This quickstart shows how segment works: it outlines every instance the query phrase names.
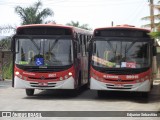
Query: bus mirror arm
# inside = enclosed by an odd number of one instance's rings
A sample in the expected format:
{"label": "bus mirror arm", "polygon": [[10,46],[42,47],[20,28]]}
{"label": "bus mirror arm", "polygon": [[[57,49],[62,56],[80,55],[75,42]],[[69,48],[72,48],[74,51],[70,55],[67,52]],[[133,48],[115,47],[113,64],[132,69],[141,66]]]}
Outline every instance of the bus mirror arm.
{"label": "bus mirror arm", "polygon": [[15,53],[14,43],[15,45],[14,35],[13,38],[11,40],[11,52],[14,53]]}
{"label": "bus mirror arm", "polygon": [[157,55],[157,51],[156,46],[153,46],[153,56],[156,56]]}
{"label": "bus mirror arm", "polygon": [[11,50],[13,54],[15,54],[19,53],[19,41],[16,42],[18,42],[17,46],[18,45],[15,49],[14,45],[15,47],[15,37],[13,37],[11,43]]}

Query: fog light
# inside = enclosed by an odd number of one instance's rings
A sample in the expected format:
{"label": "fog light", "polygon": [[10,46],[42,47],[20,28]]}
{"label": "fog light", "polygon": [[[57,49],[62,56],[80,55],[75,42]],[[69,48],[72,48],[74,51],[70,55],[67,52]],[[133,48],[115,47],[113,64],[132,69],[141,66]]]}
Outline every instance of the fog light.
{"label": "fog light", "polygon": [[99,81],[103,81],[103,78],[99,78]]}
{"label": "fog light", "polygon": [[67,77],[69,76],[65,75],[65,79],[69,78]]}
{"label": "fog light", "polygon": [[141,80],[136,80],[137,83],[141,82],[139,81]]}
{"label": "fog light", "polygon": [[145,79],[148,79],[150,77],[146,76]]}
{"label": "fog light", "polygon": [[144,82],[144,78],[143,79],[142,77],[141,82]]}
{"label": "fog light", "polygon": [[60,77],[60,80],[63,80],[63,77]]}
{"label": "fog light", "polygon": [[27,77],[24,77],[24,80],[27,80]]}
{"label": "fog light", "polygon": [[102,76],[105,78],[108,76],[104,75]]}
{"label": "fog light", "polygon": [[22,78],[22,75],[19,74],[19,78]]}

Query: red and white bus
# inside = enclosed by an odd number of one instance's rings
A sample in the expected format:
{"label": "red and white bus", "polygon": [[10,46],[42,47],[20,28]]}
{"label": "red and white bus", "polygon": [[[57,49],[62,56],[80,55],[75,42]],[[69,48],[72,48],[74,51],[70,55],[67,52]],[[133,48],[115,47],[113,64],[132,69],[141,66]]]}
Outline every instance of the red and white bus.
{"label": "red and white bus", "polygon": [[149,90],[150,91],[153,84],[153,68],[152,70],[153,59],[156,54],[154,43],[154,40],[150,38],[148,34],[150,31],[146,29],[138,28],[128,25],[118,25],[120,26],[110,27],[98,28],[94,30],[93,37],[90,42],[90,55],[89,60],[91,61],[90,64],[90,89],[94,90],[98,90],[98,96],[103,96],[103,92],[106,91],[131,91],[140,92],[144,95],[148,95]]}
{"label": "red and white bus", "polygon": [[12,86],[15,88],[19,88],[26,89],[26,94],[29,96],[33,95],[35,89],[76,89],[83,85],[88,84],[88,53],[87,44],[88,40],[92,38],[92,33],[89,31],[74,27],[61,25],[51,24],[34,24],[28,25],[21,26],[17,28],[16,33],[12,40],[13,62],[14,67],[13,72],[13,81]]}

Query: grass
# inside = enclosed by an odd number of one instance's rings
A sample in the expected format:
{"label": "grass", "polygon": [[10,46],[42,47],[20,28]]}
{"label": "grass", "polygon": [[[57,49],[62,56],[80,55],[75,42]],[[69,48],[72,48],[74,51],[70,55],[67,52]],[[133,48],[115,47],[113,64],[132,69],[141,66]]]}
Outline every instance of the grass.
{"label": "grass", "polygon": [[11,79],[12,77],[12,62],[10,62],[10,63],[3,66],[3,70],[2,75],[3,73],[3,79]]}

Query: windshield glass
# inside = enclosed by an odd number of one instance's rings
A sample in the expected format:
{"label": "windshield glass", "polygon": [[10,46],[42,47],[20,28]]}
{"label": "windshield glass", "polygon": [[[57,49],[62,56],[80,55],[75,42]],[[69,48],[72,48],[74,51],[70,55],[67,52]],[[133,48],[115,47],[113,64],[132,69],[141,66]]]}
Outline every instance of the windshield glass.
{"label": "windshield glass", "polygon": [[71,39],[66,38],[62,38],[56,39],[57,38],[42,39],[38,38],[32,39],[27,39],[23,38],[25,39],[16,39],[16,49],[17,51],[15,63],[20,65],[27,66],[60,66],[71,65],[73,62],[73,54],[72,47],[73,47]]}
{"label": "windshield glass", "polygon": [[148,67],[150,64],[150,57],[149,59],[150,51],[150,47],[148,42],[130,41],[125,40],[121,41],[116,40],[116,39],[111,41],[111,40],[100,39],[96,39],[93,43],[92,62],[93,65],[95,66],[107,68],[141,68]]}

